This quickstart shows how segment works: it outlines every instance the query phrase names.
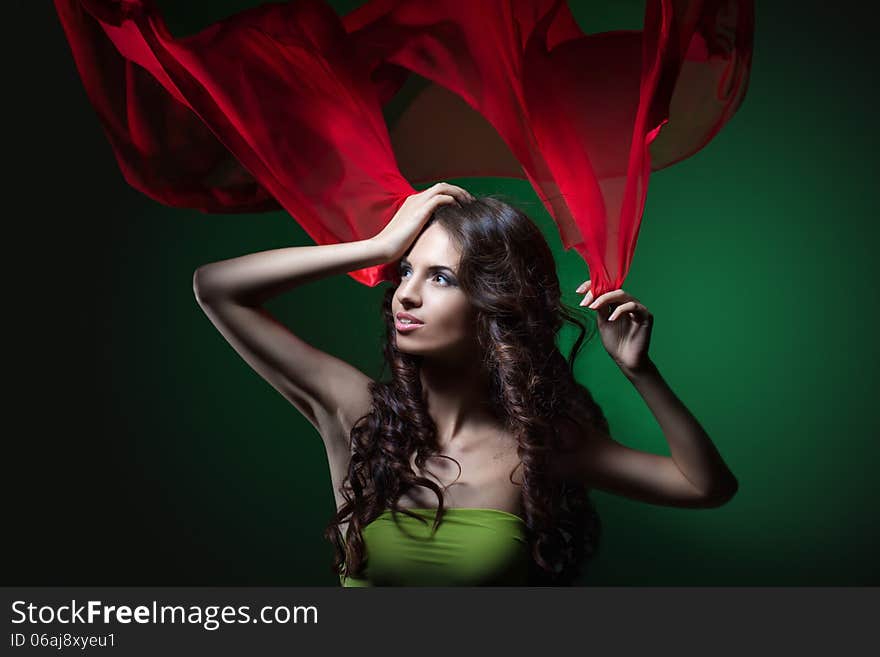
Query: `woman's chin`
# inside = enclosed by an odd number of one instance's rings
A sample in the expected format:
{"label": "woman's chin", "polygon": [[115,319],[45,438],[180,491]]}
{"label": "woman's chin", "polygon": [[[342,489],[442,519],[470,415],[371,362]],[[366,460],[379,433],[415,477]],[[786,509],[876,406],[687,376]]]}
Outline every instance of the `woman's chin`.
{"label": "woman's chin", "polygon": [[414,340],[408,336],[404,335],[397,335],[395,344],[397,349],[399,352],[414,356],[429,356],[433,354],[434,350],[430,348],[426,349],[423,345],[419,345],[417,340]]}

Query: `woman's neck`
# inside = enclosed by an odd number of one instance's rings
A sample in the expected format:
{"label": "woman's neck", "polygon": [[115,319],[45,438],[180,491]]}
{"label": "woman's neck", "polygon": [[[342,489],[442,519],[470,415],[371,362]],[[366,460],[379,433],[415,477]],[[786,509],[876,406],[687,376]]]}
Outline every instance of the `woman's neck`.
{"label": "woman's neck", "polygon": [[442,451],[466,449],[470,444],[486,436],[487,432],[497,428],[499,423],[490,408],[489,387],[489,378],[479,359],[468,359],[460,363],[433,361],[426,358],[421,362],[420,373],[421,383],[429,414],[437,426],[438,441]]}

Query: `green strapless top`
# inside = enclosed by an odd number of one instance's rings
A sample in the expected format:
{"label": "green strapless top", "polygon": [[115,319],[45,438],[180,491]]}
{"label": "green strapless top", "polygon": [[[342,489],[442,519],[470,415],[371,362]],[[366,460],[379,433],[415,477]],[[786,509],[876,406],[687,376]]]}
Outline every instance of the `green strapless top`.
{"label": "green strapless top", "polygon": [[527,586],[530,557],[525,521],[516,515],[498,509],[453,507],[445,510],[441,523],[432,535],[436,509],[407,509],[426,519],[426,523],[398,512],[396,520],[387,509],[362,530],[366,551],[366,565],[361,578],[340,576],[342,587],[399,586]]}

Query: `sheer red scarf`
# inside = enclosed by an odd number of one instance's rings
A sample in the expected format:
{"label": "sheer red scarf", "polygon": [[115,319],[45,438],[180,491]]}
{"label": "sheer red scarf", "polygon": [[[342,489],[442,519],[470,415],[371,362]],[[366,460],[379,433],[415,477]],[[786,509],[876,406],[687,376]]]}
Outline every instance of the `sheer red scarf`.
{"label": "sheer red scarf", "polygon": [[[565,248],[575,248],[587,262],[595,296],[622,286],[635,249],[650,173],[681,160],[703,148],[737,110],[747,89],[754,27],[753,0],[646,0],[644,30],[583,34],[563,0],[372,0],[342,18],[322,0],[302,0],[262,5],[214,23],[193,36],[174,38],[151,0],[54,0],[88,96],[97,111],[127,182],[161,203],[211,212],[252,212],[285,209],[318,244],[365,239],[379,233],[417,183],[466,176],[507,176],[529,180],[557,225]],[[349,273],[370,287],[393,277],[392,263]],[[394,99],[399,108],[390,128],[382,109]],[[425,83],[404,98],[403,86],[421,75]]]}

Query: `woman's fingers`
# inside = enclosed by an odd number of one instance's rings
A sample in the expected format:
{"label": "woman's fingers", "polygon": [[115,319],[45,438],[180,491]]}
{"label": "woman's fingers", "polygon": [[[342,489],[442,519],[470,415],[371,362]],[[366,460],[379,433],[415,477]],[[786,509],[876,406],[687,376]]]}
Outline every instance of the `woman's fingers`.
{"label": "woman's fingers", "polygon": [[[592,309],[597,309],[602,305],[610,301],[616,301],[618,302],[624,299],[634,299],[622,289],[617,289],[604,293],[591,302],[588,307]],[[589,294],[581,303],[580,305],[587,305],[587,298],[592,297]]]}
{"label": "woman's fingers", "polygon": [[640,323],[646,322],[651,323],[653,316],[646,306],[636,301],[632,301],[619,305],[609,316],[609,321],[612,321],[625,312],[632,313]]}
{"label": "woman's fingers", "polygon": [[461,187],[444,182],[438,182],[426,191],[430,191],[434,193],[439,193],[452,196],[461,203],[467,202],[475,200],[475,197]]}
{"label": "woman's fingers", "polygon": [[428,199],[427,204],[428,209],[432,212],[437,206],[452,203],[458,202],[457,198],[448,194],[437,194]]}
{"label": "woman's fingers", "polygon": [[612,311],[608,317],[608,321],[614,321],[618,317],[624,312],[637,312],[640,305],[633,301],[629,301],[619,305]]}
{"label": "woman's fingers", "polygon": [[591,279],[588,279],[576,288],[577,293],[587,293],[579,305],[597,309],[610,302],[615,302],[617,305],[608,309],[607,321],[613,321],[624,312],[631,312],[643,317],[650,317],[651,315],[647,308],[631,295],[622,289],[618,289],[607,292],[594,299],[592,290],[588,290],[591,284]]}

